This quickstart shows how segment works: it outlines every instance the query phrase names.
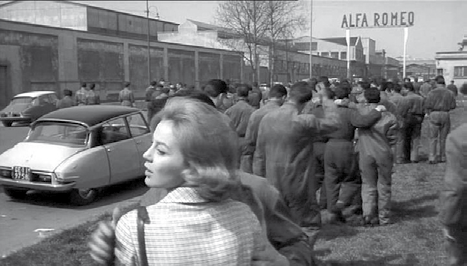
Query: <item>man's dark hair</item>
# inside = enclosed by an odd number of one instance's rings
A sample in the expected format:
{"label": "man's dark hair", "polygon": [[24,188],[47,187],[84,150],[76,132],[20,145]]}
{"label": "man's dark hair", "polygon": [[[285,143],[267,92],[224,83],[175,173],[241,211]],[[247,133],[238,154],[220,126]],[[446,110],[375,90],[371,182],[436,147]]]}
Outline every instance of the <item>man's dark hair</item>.
{"label": "man's dark hair", "polygon": [[252,85],[252,87],[258,87],[258,82],[253,82]]}
{"label": "man's dark hair", "polygon": [[170,92],[170,88],[168,87],[162,87],[160,91],[161,91],[161,93],[169,94],[168,93]]}
{"label": "man's dark hair", "polygon": [[212,79],[205,85],[204,90],[210,97],[216,97],[223,93],[227,93],[227,85],[223,80],[217,79]]}
{"label": "man's dark hair", "polygon": [[364,81],[360,81],[359,84],[362,88],[364,90],[368,89],[372,86],[371,85],[369,82]]}
{"label": "man's dark hair", "polygon": [[342,84],[341,84],[335,88],[334,93],[337,99],[343,99],[348,98],[350,93],[351,89],[349,85],[349,84],[344,83]]}
{"label": "man's dark hair", "polygon": [[415,90],[412,82],[406,82],[405,84],[404,82],[404,87],[409,91],[413,91]]}
{"label": "man's dark hair", "polygon": [[82,82],[81,85],[81,87],[86,87],[88,85],[84,82]]}
{"label": "man's dark hair", "polygon": [[131,82],[125,82],[125,85],[123,86],[128,87],[131,85]]}
{"label": "man's dark hair", "polygon": [[96,85],[94,84],[96,83],[92,83],[90,86],[90,90],[94,90]]}
{"label": "man's dark hair", "polygon": [[402,88],[397,82],[396,84],[390,83],[393,85],[391,90],[396,91],[394,92],[400,93]]}
{"label": "man's dark hair", "polygon": [[275,84],[270,90],[269,94],[269,98],[282,98],[283,96],[287,96],[287,90],[284,86],[280,84]]}
{"label": "man's dark hair", "polygon": [[303,80],[292,85],[291,89],[290,87],[289,97],[293,100],[300,104],[303,104],[311,100],[312,96],[312,91],[309,84]]}
{"label": "man's dark hair", "polygon": [[151,81],[150,85],[152,86],[156,86],[157,82],[158,81]]}
{"label": "man's dark hair", "polygon": [[325,83],[329,82],[329,80],[327,76],[320,76],[319,78],[319,82],[321,82]]}
{"label": "man's dark hair", "polygon": [[391,91],[392,90],[394,89],[395,85],[395,83],[391,82],[385,82],[386,89]]}
{"label": "man's dark hair", "polygon": [[366,100],[370,103],[379,103],[380,101],[380,91],[377,89],[379,88],[371,87],[364,90],[364,96]]}
{"label": "man's dark hair", "polygon": [[248,85],[247,84],[243,84],[236,88],[237,96],[240,97],[248,97],[249,92],[253,89]]}
{"label": "man's dark hair", "polygon": [[64,96],[70,96],[70,98],[73,94],[73,92],[71,90],[65,89],[63,93],[64,93]]}
{"label": "man's dark hair", "polygon": [[438,84],[445,85],[445,80],[443,76],[442,75],[438,75],[435,79],[437,85]]}

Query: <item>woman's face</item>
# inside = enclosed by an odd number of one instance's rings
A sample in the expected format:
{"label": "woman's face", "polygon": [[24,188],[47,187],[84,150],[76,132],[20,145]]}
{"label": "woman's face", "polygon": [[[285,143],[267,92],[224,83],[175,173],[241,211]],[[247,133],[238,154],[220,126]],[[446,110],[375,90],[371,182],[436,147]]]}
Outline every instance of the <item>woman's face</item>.
{"label": "woman's face", "polygon": [[144,153],[143,157],[146,161],[144,165],[146,169],[145,174],[146,175],[145,182],[148,187],[161,188],[174,188],[183,184],[184,180],[182,176],[182,171],[188,169],[188,167],[185,162],[178,142],[173,133],[173,121],[163,120],[158,125],[153,135],[153,142],[150,148]]}

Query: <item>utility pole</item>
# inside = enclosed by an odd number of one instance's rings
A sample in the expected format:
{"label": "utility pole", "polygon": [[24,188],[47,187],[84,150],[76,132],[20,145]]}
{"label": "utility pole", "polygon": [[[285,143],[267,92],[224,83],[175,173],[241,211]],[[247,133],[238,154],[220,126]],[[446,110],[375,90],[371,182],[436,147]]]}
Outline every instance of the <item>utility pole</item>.
{"label": "utility pole", "polygon": [[311,79],[313,76],[313,60],[312,56],[313,50],[313,39],[312,35],[313,31],[312,32],[313,18],[313,0],[310,0],[310,50],[309,63],[310,67],[309,68],[309,78]]}
{"label": "utility pole", "polygon": [[150,28],[149,9],[149,0],[146,0],[146,4],[147,10],[146,8],[147,18],[147,65],[148,73],[147,71],[148,77],[148,86],[151,82],[151,77],[150,52]]}

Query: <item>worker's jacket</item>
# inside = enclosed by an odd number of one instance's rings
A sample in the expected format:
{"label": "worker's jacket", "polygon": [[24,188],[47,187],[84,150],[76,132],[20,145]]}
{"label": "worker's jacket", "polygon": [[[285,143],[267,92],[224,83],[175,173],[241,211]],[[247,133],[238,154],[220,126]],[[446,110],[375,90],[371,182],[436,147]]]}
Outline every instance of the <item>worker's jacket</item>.
{"label": "worker's jacket", "polygon": [[424,102],[424,106],[425,112],[429,114],[434,111],[441,111],[448,112],[456,108],[456,100],[453,94],[448,90],[441,85],[437,85],[437,88],[429,92]]}
{"label": "worker's jacket", "polygon": [[346,106],[342,105],[338,107],[337,111],[338,115],[339,113],[340,125],[339,129],[327,135],[327,139],[332,139],[352,141],[354,137],[356,127],[357,128],[367,128],[375,124],[382,116],[380,112],[374,109],[368,111],[368,113],[363,114],[358,111],[354,109],[351,109]]}
{"label": "worker's jacket", "polygon": [[444,180],[444,188],[442,189],[441,196],[440,212],[439,216],[442,224],[446,226],[460,228],[467,228],[467,123],[464,123],[449,134],[446,143],[446,170]]}
{"label": "worker's jacket", "polygon": [[256,175],[266,177],[284,196],[294,193],[296,198],[301,198],[307,196],[308,185],[314,174],[312,161],[313,157],[313,140],[317,135],[329,133],[337,129],[340,125],[337,113],[335,111],[327,112],[323,119],[319,119],[310,114],[303,114],[299,115],[299,111],[294,103],[285,103],[283,106],[271,112],[264,117],[260,123],[255,154],[255,159],[257,162],[253,170]]}
{"label": "worker's jacket", "polygon": [[241,99],[235,104],[231,107],[226,110],[225,113],[232,121],[235,127],[238,136],[242,138],[246,137],[245,136],[249,120],[251,115],[255,110],[253,107],[248,104],[245,100]]}
{"label": "worker's jacket", "polygon": [[[358,133],[358,141],[357,148],[360,154],[369,155],[379,158],[384,159],[385,156],[392,153],[391,146],[395,145],[397,141],[397,133],[399,126],[397,119],[393,114],[387,111],[383,111],[380,119],[372,126],[368,128],[359,128]],[[361,114],[372,112],[377,105],[375,104],[364,104],[363,106],[359,106],[358,109]]]}
{"label": "worker's jacket", "polygon": [[269,101],[264,106],[257,110],[252,113],[248,122],[245,138],[245,148],[242,152],[242,155],[253,155],[256,147],[256,142],[258,134],[259,125],[264,116],[273,110],[277,109],[281,106],[275,101]]}

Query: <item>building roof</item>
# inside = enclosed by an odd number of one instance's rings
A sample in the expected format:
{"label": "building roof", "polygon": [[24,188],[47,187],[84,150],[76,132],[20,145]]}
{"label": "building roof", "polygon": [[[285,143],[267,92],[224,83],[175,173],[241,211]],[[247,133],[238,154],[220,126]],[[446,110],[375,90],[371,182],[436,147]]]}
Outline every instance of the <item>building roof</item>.
{"label": "building roof", "polygon": [[205,31],[207,30],[219,32],[218,33],[219,38],[232,37],[236,38],[240,37],[239,34],[232,30],[228,28],[223,27],[202,22],[193,20],[191,19],[187,19],[187,21],[191,22],[197,26],[199,31]]}
{"label": "building roof", "polygon": [[[331,42],[345,46],[347,46],[346,38],[344,37],[336,37],[332,38],[324,38],[320,39],[326,41]],[[355,46],[356,45],[359,38],[360,37],[350,37],[350,44],[351,46]]]}
{"label": "building roof", "polygon": [[42,95],[49,94],[55,94],[55,92],[53,91],[34,91],[30,92],[27,92],[19,94],[15,96],[14,97],[14,98],[21,97],[29,97],[34,98]]}
{"label": "building roof", "polygon": [[[112,9],[108,9],[96,6],[80,3],[74,2],[76,1],[64,0],[49,0],[47,1],[55,2],[64,3],[77,6],[94,8],[97,9],[123,14],[133,16],[144,18],[147,18],[144,16],[130,13],[126,12],[118,11]],[[0,4],[0,8],[1,8],[5,6],[16,4],[20,2],[25,2],[31,0],[13,0],[15,1],[10,1],[6,3]],[[158,19],[150,18],[150,20],[160,21],[166,23],[176,25],[180,25],[177,23]]]}
{"label": "building roof", "polygon": [[43,116],[36,121],[48,121],[53,120],[64,121],[77,122],[88,125],[90,127],[118,116],[124,115],[136,112],[139,112],[139,109],[130,107],[110,105],[94,105],[90,106],[79,106],[67,108],[60,109],[47,114]]}

